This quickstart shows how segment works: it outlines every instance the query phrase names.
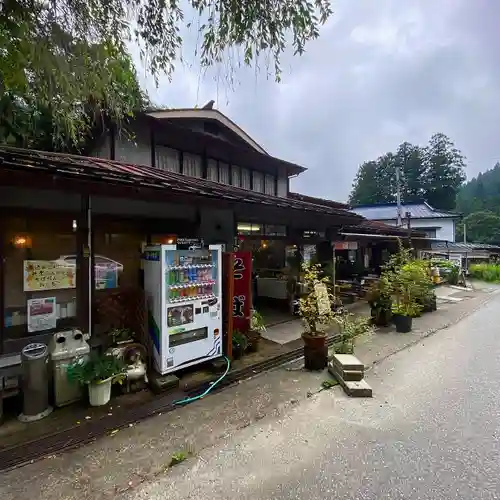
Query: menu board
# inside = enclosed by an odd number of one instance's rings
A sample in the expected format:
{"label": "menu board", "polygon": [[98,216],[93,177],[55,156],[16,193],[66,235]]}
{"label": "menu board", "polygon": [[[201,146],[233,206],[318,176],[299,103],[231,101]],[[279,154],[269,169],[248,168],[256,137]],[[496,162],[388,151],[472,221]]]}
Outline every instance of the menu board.
{"label": "menu board", "polygon": [[318,283],[314,285],[318,309],[318,313],[321,315],[328,315],[331,311],[331,307],[330,300],[327,287],[324,283]]}
{"label": "menu board", "polygon": [[76,266],[67,263],[55,261],[33,260],[24,260],[24,291],[27,292],[75,288],[76,284]]}

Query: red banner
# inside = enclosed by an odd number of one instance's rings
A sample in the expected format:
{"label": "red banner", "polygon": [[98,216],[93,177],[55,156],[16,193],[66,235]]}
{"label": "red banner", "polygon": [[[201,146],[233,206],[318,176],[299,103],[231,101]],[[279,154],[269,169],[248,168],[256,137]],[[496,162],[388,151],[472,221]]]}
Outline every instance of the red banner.
{"label": "red banner", "polygon": [[234,289],[233,302],[233,328],[242,332],[246,332],[250,329],[252,297],[252,256],[251,252],[239,251],[234,253],[233,268]]}

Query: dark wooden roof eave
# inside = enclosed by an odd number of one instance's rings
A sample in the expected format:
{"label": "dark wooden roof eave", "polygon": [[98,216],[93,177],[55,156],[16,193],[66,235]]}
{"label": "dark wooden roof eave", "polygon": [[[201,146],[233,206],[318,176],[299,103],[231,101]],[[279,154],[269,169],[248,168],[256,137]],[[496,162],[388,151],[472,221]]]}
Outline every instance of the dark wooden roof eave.
{"label": "dark wooden roof eave", "polygon": [[291,210],[297,215],[326,218],[331,218],[331,226],[358,222],[361,217],[348,211],[306,203],[296,200],[265,195],[205,180],[167,172],[144,166],[132,165],[103,159],[10,148],[0,146],[0,169],[2,184],[6,185],[15,182],[15,177],[22,177],[22,185],[40,186],[40,177],[45,177],[45,185],[51,187],[64,181],[65,188],[71,188],[71,182],[79,190],[84,183],[87,190],[104,186],[116,192],[117,188],[132,190],[136,193],[147,190],[150,197],[153,191],[158,191],[156,198],[176,197],[194,200],[209,199],[229,204],[247,204],[275,210],[280,210],[284,213]]}

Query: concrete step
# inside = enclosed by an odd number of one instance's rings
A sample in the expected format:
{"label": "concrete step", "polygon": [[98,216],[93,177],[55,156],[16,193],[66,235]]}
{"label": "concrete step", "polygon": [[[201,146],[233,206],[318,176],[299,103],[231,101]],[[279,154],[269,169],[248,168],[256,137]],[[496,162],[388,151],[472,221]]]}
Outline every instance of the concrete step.
{"label": "concrete step", "polygon": [[338,380],[340,378],[345,381],[361,381],[364,377],[364,371],[354,370],[341,370],[338,366],[331,362],[328,365],[328,370],[331,375]]}
{"label": "concrete step", "polygon": [[152,391],[156,394],[164,393],[173,391],[179,388],[179,379],[176,375],[170,374],[162,376],[154,371],[149,377],[149,384]]}
{"label": "concrete step", "polygon": [[335,354],[332,359],[332,363],[342,371],[360,371],[364,372],[364,364],[360,361],[353,355],[349,354]]}
{"label": "concrete step", "polygon": [[372,388],[364,379],[360,381],[338,381],[343,386],[344,390],[348,396],[353,397],[372,397]]}

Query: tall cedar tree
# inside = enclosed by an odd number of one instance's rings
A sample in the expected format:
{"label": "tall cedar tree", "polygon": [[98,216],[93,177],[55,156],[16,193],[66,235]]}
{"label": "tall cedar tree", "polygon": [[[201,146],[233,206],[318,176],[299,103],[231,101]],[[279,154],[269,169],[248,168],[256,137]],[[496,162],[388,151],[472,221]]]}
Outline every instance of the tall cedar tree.
{"label": "tall cedar tree", "polygon": [[[374,161],[362,164],[358,170],[349,199],[351,205],[390,203],[396,202],[396,167],[400,167],[400,186],[401,198],[403,202],[426,201],[437,209],[448,210],[454,210],[457,193],[465,178],[465,158],[455,147],[452,141],[443,134],[436,134],[431,137],[428,146],[422,147],[405,142],[400,145],[395,153],[387,153]],[[365,166],[370,163],[369,175]]]}

